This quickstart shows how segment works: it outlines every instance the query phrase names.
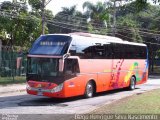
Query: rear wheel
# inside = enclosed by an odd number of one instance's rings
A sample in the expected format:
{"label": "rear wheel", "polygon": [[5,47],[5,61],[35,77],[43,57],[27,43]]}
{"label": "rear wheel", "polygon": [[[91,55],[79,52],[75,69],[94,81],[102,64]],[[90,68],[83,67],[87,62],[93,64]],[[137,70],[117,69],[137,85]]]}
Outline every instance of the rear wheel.
{"label": "rear wheel", "polygon": [[135,77],[132,76],[130,80],[129,90],[134,90],[135,89],[136,81]]}
{"label": "rear wheel", "polygon": [[93,97],[94,91],[94,87],[93,82],[89,81],[86,86],[85,90],[85,94],[84,94],[86,98],[90,98]]}

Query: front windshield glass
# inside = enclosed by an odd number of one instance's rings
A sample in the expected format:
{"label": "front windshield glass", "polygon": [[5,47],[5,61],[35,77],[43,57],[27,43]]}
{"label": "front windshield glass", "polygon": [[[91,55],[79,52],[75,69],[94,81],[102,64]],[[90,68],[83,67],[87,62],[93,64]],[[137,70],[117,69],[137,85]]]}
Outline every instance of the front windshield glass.
{"label": "front windshield glass", "polygon": [[62,83],[66,80],[71,79],[73,77],[75,77],[76,73],[78,73],[80,72],[79,68],[78,61],[77,59],[65,59],[64,64],[64,72],[60,72],[59,69],[59,58],[38,58],[28,57],[27,70],[27,75],[26,77],[27,81],[35,81],[46,82],[50,82],[58,84]]}
{"label": "front windshield glass", "polygon": [[58,74],[58,59],[48,58],[29,58],[28,61],[28,74],[36,75],[45,76],[57,76]]}

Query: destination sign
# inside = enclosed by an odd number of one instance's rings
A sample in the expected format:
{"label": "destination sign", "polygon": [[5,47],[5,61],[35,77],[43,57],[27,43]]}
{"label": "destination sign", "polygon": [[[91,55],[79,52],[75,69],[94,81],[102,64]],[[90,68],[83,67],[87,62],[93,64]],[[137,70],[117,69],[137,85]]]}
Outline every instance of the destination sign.
{"label": "destination sign", "polygon": [[41,41],[40,44],[42,46],[64,46],[66,42],[52,41]]}

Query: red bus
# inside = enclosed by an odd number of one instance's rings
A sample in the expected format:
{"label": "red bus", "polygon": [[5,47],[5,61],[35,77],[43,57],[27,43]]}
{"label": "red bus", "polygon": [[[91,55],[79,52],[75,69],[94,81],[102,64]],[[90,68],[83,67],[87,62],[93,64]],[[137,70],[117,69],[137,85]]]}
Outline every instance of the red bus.
{"label": "red bus", "polygon": [[28,60],[27,65],[27,93],[34,95],[41,95],[51,97],[63,98],[82,95],[86,97],[92,97],[96,93],[104,91],[128,87],[131,90],[135,89],[135,85],[141,84],[146,82],[148,78],[148,52],[146,44],[124,41],[119,38],[107,36],[98,35],[86,33],[72,33],[70,34],[53,34],[43,35],[38,38],[34,43],[31,48],[27,57]]}

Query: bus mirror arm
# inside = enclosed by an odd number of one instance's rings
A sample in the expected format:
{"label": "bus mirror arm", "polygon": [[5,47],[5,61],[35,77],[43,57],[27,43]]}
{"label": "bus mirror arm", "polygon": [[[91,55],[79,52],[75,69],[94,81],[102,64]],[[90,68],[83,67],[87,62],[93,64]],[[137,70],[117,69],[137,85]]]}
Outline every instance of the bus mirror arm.
{"label": "bus mirror arm", "polygon": [[59,72],[63,72],[64,66],[64,59],[69,57],[70,55],[70,53],[68,53],[64,55],[62,59],[59,59]]}
{"label": "bus mirror arm", "polygon": [[68,58],[70,55],[70,53],[66,53],[63,57],[63,59]]}

